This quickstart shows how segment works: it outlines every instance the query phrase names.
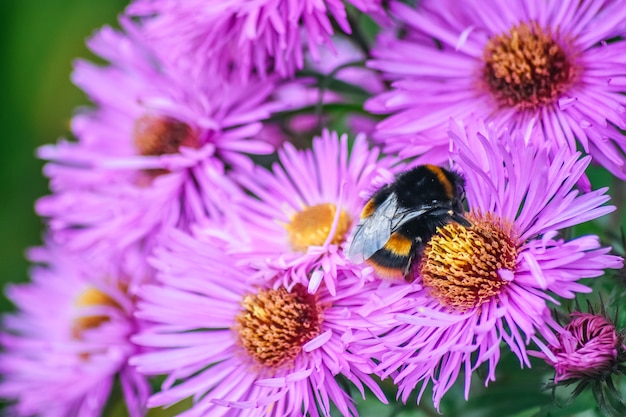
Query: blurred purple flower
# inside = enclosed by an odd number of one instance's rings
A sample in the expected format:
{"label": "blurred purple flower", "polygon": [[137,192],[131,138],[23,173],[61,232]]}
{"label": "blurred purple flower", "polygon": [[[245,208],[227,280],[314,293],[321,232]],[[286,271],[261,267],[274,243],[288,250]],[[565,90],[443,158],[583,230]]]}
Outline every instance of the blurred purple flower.
{"label": "blurred purple flower", "polygon": [[405,25],[406,35],[401,39],[388,35],[382,36],[373,51],[374,58],[368,66],[380,70],[393,84],[392,89],[368,101],[365,108],[375,113],[393,114],[378,125],[377,137],[389,153],[413,156],[430,152],[445,161],[448,142],[446,131],[449,117],[463,119],[472,113],[500,127],[524,129],[535,120],[538,130],[532,140],[550,143],[549,152],[553,157],[564,147],[575,153],[577,144],[597,162],[622,179],[626,179],[625,159],[626,139],[619,129],[626,129],[626,40],[626,8],[620,0],[542,1],[471,0],[458,7],[456,2],[424,0],[416,10],[400,2],[391,2],[391,13]]}
{"label": "blurred purple flower", "polygon": [[3,377],[0,383],[0,397],[12,403],[8,411],[17,416],[44,415],[58,417],[82,416],[87,417],[101,416],[116,378],[120,384],[129,413],[133,417],[143,416],[150,391],[149,383],[128,364],[128,358],[140,349],[128,339],[137,331],[140,324],[134,318],[133,286],[127,277],[119,275],[119,269],[112,264],[70,255],[57,248],[39,248],[31,251],[31,261],[46,265],[33,268],[32,283],[7,287],[7,296],[17,305],[18,311],[4,316],[0,342],[3,351],[0,355],[0,372]]}
{"label": "blurred purple flower", "polygon": [[[284,107],[295,110],[296,114],[288,118],[280,125],[287,134],[283,134],[284,141],[296,139],[301,136],[308,138],[315,132],[319,132],[321,126],[338,123],[335,118],[344,117],[346,125],[356,133],[372,134],[377,120],[362,110],[362,102],[372,95],[383,91],[385,87],[381,77],[377,72],[364,67],[365,55],[353,42],[343,36],[333,36],[335,51],[321,49],[319,60],[313,60],[309,54],[305,54],[305,68],[295,79],[283,80],[278,86],[273,95],[276,102],[284,103]],[[336,104],[338,109],[327,111],[326,105]]]}
{"label": "blurred purple flower", "polygon": [[98,107],[77,113],[72,120],[72,130],[78,142],[63,141],[56,145],[45,146],[40,151],[41,157],[53,161],[44,168],[51,181],[52,195],[39,200],[36,208],[42,216],[47,217],[58,241],[75,248],[95,248],[122,252],[130,245],[138,243],[146,246],[148,253],[154,236],[164,227],[186,227],[198,218],[221,216],[227,212],[228,200],[241,191],[227,176],[228,171],[248,170],[253,164],[245,154],[267,154],[275,150],[271,144],[253,139],[263,126],[260,122],[282,107],[268,99],[275,86],[271,79],[252,81],[245,86],[229,83],[207,74],[206,78],[195,78],[167,67],[156,59],[136,28],[130,22],[122,20],[126,33],[121,33],[105,27],[90,40],[89,45],[94,52],[112,63],[103,67],[83,61],[77,62],[73,79],[89,96]]}
{"label": "blurred purple flower", "polygon": [[365,303],[377,283],[367,283],[347,270],[342,270],[335,297],[322,286],[315,292],[309,292],[305,285],[298,283],[288,288],[280,284],[255,285],[248,280],[252,270],[245,267],[237,268],[232,259],[207,240],[175,231],[155,253],[154,264],[158,271],[158,285],[148,285],[141,288],[138,316],[152,324],[132,340],[155,350],[130,359],[140,372],[150,375],[167,375],[160,392],[153,395],[148,402],[150,407],[171,405],[189,397],[193,398],[193,407],[179,415],[188,417],[233,415],[240,412],[250,416],[330,415],[330,403],[334,404],[342,415],[357,415],[353,400],[334,377],[340,376],[352,382],[364,396],[364,384],[382,401],[386,402],[383,394],[370,375],[375,364],[369,360],[352,354],[347,349],[353,331],[371,326],[371,322],[351,315],[351,310]]}
{"label": "blurred purple flower", "polygon": [[[262,76],[276,72],[285,78],[303,67],[305,46],[315,60],[319,59],[318,47],[323,44],[332,49],[333,20],[344,33],[352,33],[344,2],[340,0],[257,0],[253,1],[235,0],[136,0],[127,8],[127,14],[144,18],[142,24],[151,41],[156,44],[162,59],[199,74],[205,73],[234,74],[239,81],[246,81],[254,71]],[[363,12],[382,13],[380,4],[382,0],[347,0]]]}

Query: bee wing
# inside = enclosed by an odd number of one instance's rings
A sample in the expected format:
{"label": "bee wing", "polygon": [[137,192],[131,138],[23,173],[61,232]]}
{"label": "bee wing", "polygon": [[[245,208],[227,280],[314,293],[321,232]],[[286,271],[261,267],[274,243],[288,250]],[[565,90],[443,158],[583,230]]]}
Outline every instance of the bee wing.
{"label": "bee wing", "polygon": [[419,217],[432,210],[433,206],[428,205],[424,205],[418,209],[399,209],[396,213],[392,219],[391,224],[391,233],[393,233],[400,229],[400,227],[409,221]]}
{"label": "bee wing", "polygon": [[347,252],[350,259],[354,262],[358,263],[369,258],[377,251],[384,247],[391,235],[407,222],[418,217],[431,210],[433,206],[423,206],[418,209],[405,209],[398,207],[398,203],[397,196],[392,193],[374,212],[371,216],[360,220],[356,227],[353,239]]}
{"label": "bee wing", "polygon": [[374,211],[371,216],[361,219],[356,227],[352,242],[348,250],[348,257],[355,262],[361,262],[370,257],[377,251],[382,248],[389,239],[391,234],[393,218],[398,209],[396,194],[391,193]]}
{"label": "bee wing", "polygon": [[428,211],[431,207],[423,207],[418,210],[412,209],[403,209],[398,206],[397,195],[393,193],[378,206],[371,216],[360,220],[356,227],[353,239],[348,251],[348,257],[354,262],[360,262],[371,257],[375,252],[384,247],[393,232],[397,231],[406,222],[419,216]]}

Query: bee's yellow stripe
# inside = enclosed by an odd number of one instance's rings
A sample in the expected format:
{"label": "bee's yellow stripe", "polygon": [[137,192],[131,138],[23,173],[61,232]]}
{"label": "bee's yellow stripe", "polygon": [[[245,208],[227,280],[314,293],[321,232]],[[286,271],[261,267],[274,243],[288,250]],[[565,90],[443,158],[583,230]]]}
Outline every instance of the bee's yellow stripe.
{"label": "bee's yellow stripe", "polygon": [[440,167],[435,165],[425,165],[426,168],[436,175],[439,181],[444,187],[446,195],[449,199],[454,198],[454,191],[452,185]]}
{"label": "bee's yellow stripe", "polygon": [[402,278],[404,275],[402,268],[395,268],[382,266],[376,263],[370,259],[367,263],[372,266],[377,276],[384,278],[389,278],[393,279]]}
{"label": "bee's yellow stripe", "polygon": [[396,256],[400,256],[405,257],[410,255],[412,247],[412,240],[409,239],[401,235],[396,232],[392,234],[387,242],[384,246],[384,248]]}
{"label": "bee's yellow stripe", "polygon": [[374,212],[376,208],[374,204],[374,200],[372,197],[366,204],[362,210],[360,217],[362,219],[364,219],[370,217]]}

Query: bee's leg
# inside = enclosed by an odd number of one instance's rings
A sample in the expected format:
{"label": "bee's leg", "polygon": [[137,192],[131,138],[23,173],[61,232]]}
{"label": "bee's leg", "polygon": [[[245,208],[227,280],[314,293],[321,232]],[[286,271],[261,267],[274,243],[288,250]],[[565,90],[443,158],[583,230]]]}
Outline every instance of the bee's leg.
{"label": "bee's leg", "polygon": [[419,261],[424,250],[424,245],[422,240],[419,236],[413,242],[411,250],[411,254],[403,271],[405,280],[408,282],[413,282],[415,279],[416,271],[415,269]]}

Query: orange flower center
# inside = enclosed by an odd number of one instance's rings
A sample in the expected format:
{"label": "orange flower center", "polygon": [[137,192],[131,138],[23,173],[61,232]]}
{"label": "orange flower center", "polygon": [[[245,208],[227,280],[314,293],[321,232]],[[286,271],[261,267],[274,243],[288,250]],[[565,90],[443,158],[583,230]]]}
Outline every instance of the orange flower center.
{"label": "orange flower center", "polygon": [[420,272],[425,288],[444,305],[463,311],[475,308],[499,294],[508,281],[502,279],[499,271],[504,270],[515,271],[518,252],[518,239],[511,224],[488,213],[484,215],[470,213],[465,217],[472,223],[472,227],[467,228],[457,223],[450,223],[439,229],[427,244],[419,266]]}
{"label": "orange flower center", "polygon": [[503,105],[522,109],[533,108],[555,102],[572,84],[576,76],[576,69],[563,49],[554,39],[551,33],[545,31],[535,23],[528,24],[524,23],[512,28],[509,33],[495,36],[489,40],[484,51],[484,61],[483,76],[488,88],[497,100]]}
{"label": "orange flower center", "polygon": [[146,114],[136,120],[133,129],[133,138],[134,144],[140,155],[149,156],[157,156],[167,154],[173,154],[179,152],[180,146],[194,147],[198,147],[198,138],[192,128],[188,125],[171,117]]}
{"label": "orange flower center", "polygon": [[242,302],[243,309],[235,319],[236,323],[233,329],[238,336],[238,342],[257,363],[269,368],[278,368],[292,362],[301,351],[304,344],[320,334],[323,320],[323,309],[319,304],[316,295],[309,294],[305,286],[297,283],[290,293],[283,287],[276,289],[262,289],[258,293],[245,296]]}
{"label": "orange flower center", "polygon": [[[335,205],[330,203],[325,203],[307,207],[293,216],[290,222],[285,226],[288,232],[290,243],[294,250],[304,252],[311,246],[322,246],[328,237],[335,219],[337,209]],[[351,224],[351,218],[343,209],[339,214],[337,226],[333,237],[330,243],[335,244],[339,244],[345,241],[346,236]]]}
{"label": "orange flower center", "polygon": [[[96,288],[90,287],[79,295],[75,302],[75,307],[111,306],[121,309],[118,303],[108,295]],[[95,315],[91,316],[85,316],[77,317],[74,321],[72,332],[75,339],[81,339],[84,332],[90,329],[94,329],[107,322],[110,321],[110,317],[106,315]]]}

